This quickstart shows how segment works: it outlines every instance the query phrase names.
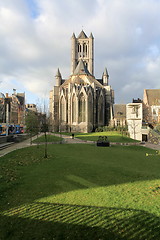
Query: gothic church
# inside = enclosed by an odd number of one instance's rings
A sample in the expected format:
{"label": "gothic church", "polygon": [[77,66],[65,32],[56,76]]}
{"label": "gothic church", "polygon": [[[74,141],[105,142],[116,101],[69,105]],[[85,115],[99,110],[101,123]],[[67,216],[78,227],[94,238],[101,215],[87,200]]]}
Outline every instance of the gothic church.
{"label": "gothic church", "polygon": [[97,127],[109,125],[112,120],[113,114],[114,92],[108,82],[109,76],[106,67],[103,73],[101,79],[96,79],[94,76],[94,40],[92,32],[88,38],[83,29],[77,38],[74,33],[71,39],[71,74],[69,79],[62,79],[61,72],[60,74],[59,68],[55,77],[55,85],[50,92],[50,123],[52,131],[69,132],[90,132],[94,131]]}

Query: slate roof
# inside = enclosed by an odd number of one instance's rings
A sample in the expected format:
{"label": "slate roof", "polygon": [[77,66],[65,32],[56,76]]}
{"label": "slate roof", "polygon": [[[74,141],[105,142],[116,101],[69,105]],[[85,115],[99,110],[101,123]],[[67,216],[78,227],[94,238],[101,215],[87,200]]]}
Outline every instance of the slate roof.
{"label": "slate roof", "polygon": [[74,84],[87,85],[85,84],[91,85],[93,82],[97,87],[102,88],[103,88],[103,85],[98,81],[91,75],[87,75],[83,74],[84,75],[73,75],[67,80],[65,80],[61,86],[61,87],[65,87],[70,83]]}
{"label": "slate roof", "polygon": [[160,105],[160,89],[145,89],[148,103],[150,106],[155,105]]}
{"label": "slate roof", "polygon": [[79,39],[83,39],[88,38],[86,34],[85,34],[83,30],[82,30],[78,37]]}
{"label": "slate roof", "polygon": [[95,77],[90,74],[82,59],[80,59],[80,60],[73,74],[74,75],[71,75],[69,79],[64,81],[61,86],[63,87],[68,85],[69,83],[78,84],[92,84],[94,82],[96,86],[100,87],[101,89],[103,86],[99,81],[95,79]]}
{"label": "slate roof", "polygon": [[114,118],[125,118],[126,116],[126,104],[114,104],[113,108],[114,110]]}
{"label": "slate roof", "polygon": [[81,58],[75,70],[74,71],[73,75],[82,75],[86,74],[87,75],[91,75],[89,72],[82,59]]}

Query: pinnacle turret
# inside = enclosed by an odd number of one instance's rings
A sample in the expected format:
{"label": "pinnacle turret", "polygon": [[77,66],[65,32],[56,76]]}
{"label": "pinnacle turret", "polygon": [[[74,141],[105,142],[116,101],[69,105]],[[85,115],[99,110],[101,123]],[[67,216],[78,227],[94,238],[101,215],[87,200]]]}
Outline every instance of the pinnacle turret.
{"label": "pinnacle turret", "polygon": [[72,37],[72,38],[76,38],[74,31]]}
{"label": "pinnacle turret", "polygon": [[56,85],[56,86],[60,86],[62,82],[62,77],[59,69],[58,67],[57,74],[55,75]]}
{"label": "pinnacle turret", "polygon": [[59,69],[58,67],[57,74],[56,73],[55,77],[61,77],[61,74]]}
{"label": "pinnacle turret", "polygon": [[103,73],[103,76],[108,76],[109,78],[109,76],[106,66]]}
{"label": "pinnacle turret", "polygon": [[102,76],[103,84],[104,85],[108,85],[109,75],[107,69],[108,68],[105,68]]}
{"label": "pinnacle turret", "polygon": [[88,37],[94,39],[92,32],[91,31],[90,37]]}

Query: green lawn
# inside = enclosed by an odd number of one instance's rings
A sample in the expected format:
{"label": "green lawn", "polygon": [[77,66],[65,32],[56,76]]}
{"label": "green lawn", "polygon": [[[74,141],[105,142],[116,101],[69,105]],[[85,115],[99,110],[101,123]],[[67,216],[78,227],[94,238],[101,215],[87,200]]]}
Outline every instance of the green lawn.
{"label": "green lawn", "polygon": [[[99,136],[107,136],[109,141],[112,142],[119,142],[123,143],[132,142],[139,142],[128,137],[123,135],[123,137],[121,133],[114,131],[109,131],[107,132],[101,132],[85,133],[75,133],[75,137],[79,138],[83,140],[97,141]],[[66,135],[70,135],[73,133],[61,133]]]}
{"label": "green lawn", "polygon": [[[131,240],[159,240],[160,232],[160,210],[159,206],[160,200],[160,155],[156,155],[155,151],[138,146],[116,146],[105,148],[92,145],[82,144],[57,144],[55,145],[48,145],[48,159],[43,159],[44,146],[36,147],[31,147],[15,151],[1,158],[0,159],[0,237],[1,240],[20,240],[18,239],[28,240],[33,239],[37,240],[47,239],[94,240],[114,240],[118,239]],[[145,156],[147,152],[150,156]]]}
{"label": "green lawn", "polygon": [[[64,140],[60,137],[48,134],[47,135],[47,142],[56,142]],[[40,143],[45,142],[45,136],[43,135],[37,138],[38,139],[33,140],[33,143]]]}

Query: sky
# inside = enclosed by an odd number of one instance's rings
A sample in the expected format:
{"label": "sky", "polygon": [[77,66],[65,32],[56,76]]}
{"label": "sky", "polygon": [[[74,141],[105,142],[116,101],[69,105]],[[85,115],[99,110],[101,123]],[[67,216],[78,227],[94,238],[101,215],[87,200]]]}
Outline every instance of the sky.
{"label": "sky", "polygon": [[49,92],[53,87],[55,83],[55,77],[58,66],[64,79],[70,78],[71,70],[71,38],[73,31],[77,37],[83,28],[88,37],[92,31],[94,38],[94,65],[96,78],[101,78],[106,66],[110,77],[109,84],[115,92],[115,103],[131,103],[133,98],[143,98],[143,89],[160,89],[160,0],[76,0],[0,0],[0,92],[13,94],[13,88],[20,92],[26,92],[26,103],[32,103],[39,104],[45,99],[49,99]]}

